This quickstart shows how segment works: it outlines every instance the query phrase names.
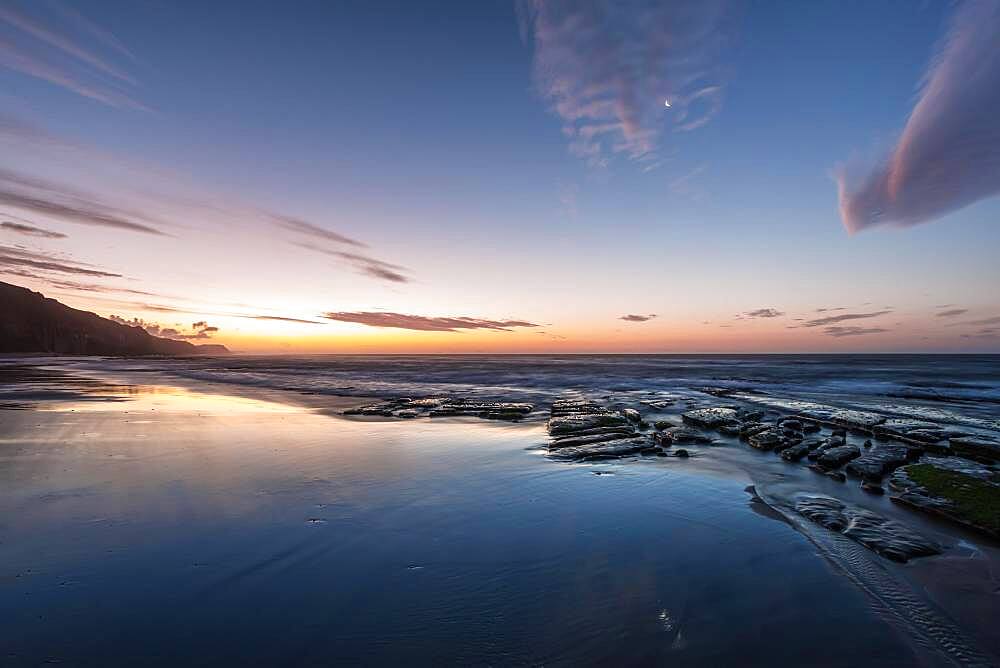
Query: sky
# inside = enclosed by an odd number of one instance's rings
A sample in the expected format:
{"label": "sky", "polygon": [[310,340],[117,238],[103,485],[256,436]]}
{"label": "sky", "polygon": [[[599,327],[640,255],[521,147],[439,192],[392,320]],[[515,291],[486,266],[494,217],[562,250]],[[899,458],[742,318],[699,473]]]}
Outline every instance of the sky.
{"label": "sky", "polygon": [[544,2],[532,0],[464,2],[213,2],[0,0],[0,280],[32,288],[67,304],[165,335],[250,353],[549,352],[1000,352],[1000,47],[1000,1],[942,2]]}

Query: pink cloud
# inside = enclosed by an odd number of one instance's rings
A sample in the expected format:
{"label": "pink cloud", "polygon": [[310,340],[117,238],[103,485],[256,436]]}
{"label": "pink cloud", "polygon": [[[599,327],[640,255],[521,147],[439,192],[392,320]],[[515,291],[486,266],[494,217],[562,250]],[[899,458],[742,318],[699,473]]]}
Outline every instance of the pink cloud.
{"label": "pink cloud", "polygon": [[533,81],[539,93],[563,123],[563,132],[570,140],[570,151],[593,165],[604,165],[615,153],[643,163],[656,163],[660,141],[665,127],[680,131],[694,130],[708,123],[721,109],[722,97],[717,60],[723,39],[724,6],[721,0],[707,0],[699,3],[597,2],[544,2],[540,0],[521,0],[518,5],[523,37],[534,46]]}
{"label": "pink cloud", "polygon": [[1000,192],[1000,123],[997,116],[1000,105],[1000,50],[997,46],[997,36],[1000,32],[1000,4],[992,0],[970,0],[961,4],[924,80],[919,96],[896,146],[874,170],[859,174],[851,168],[841,167],[837,173],[841,218],[850,233],[879,225],[909,226],[931,221]]}

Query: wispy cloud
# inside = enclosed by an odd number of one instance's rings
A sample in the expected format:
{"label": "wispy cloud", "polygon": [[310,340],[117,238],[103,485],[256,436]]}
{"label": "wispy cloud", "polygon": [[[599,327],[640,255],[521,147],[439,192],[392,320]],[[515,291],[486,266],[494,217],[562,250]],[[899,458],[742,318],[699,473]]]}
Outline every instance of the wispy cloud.
{"label": "wispy cloud", "polygon": [[832,326],[824,329],[824,334],[834,337],[843,337],[865,335],[887,332],[891,330],[880,328],[868,328],[852,326]]}
{"label": "wispy cloud", "polygon": [[620,317],[618,319],[628,322],[646,322],[657,317],[657,314],[648,314],[644,315],[638,314],[628,314]]}
{"label": "wispy cloud", "polygon": [[[410,279],[404,272],[408,271],[405,267],[377,259],[371,256],[352,251],[336,250],[316,245],[315,243],[295,241],[293,245],[312,251],[346,260],[362,274],[378,279],[396,283],[407,283]],[[361,248],[368,248],[366,244],[341,234],[297,218],[276,214],[270,214],[274,223],[280,227],[321,241]]]}
{"label": "wispy cloud", "polygon": [[58,3],[54,5],[59,13],[75,25],[81,30],[90,34],[107,46],[127,57],[134,62],[138,60],[132,51],[116,36],[111,32],[90,20],[71,7]]}
{"label": "wispy cloud", "polygon": [[986,325],[1000,324],[1000,316],[996,316],[988,318],[963,322],[962,325],[971,325],[975,326]]}
{"label": "wispy cloud", "polygon": [[135,84],[135,79],[114,65],[77,44],[68,38],[55,32],[27,16],[8,8],[0,7],[0,22],[5,22],[19,29],[24,33],[38,40],[58,49],[83,62],[105,73],[128,83]]}
{"label": "wispy cloud", "polygon": [[100,285],[91,283],[84,283],[76,281],[55,279],[42,276],[30,276],[38,279],[55,288],[77,292],[102,293],[113,293],[128,294],[151,297],[163,297],[164,295],[147,291],[111,286]]}
{"label": "wispy cloud", "polygon": [[953,309],[942,311],[936,314],[937,317],[953,317],[961,315],[967,313],[969,309],[961,308]]}
{"label": "wispy cloud", "polygon": [[303,220],[290,216],[279,214],[270,214],[273,221],[280,227],[302,234],[326,241],[353,246],[361,248],[367,247],[367,245],[354,239]]}
{"label": "wispy cloud", "polygon": [[122,278],[121,274],[113,273],[97,269],[90,266],[64,259],[58,256],[7,245],[0,245],[0,272],[9,269],[19,270],[17,275],[23,275],[23,271],[28,269],[49,272],[95,277]]}
{"label": "wispy cloud", "polygon": [[696,181],[700,176],[706,172],[708,168],[708,164],[700,164],[679,177],[673,179],[667,184],[670,191],[679,195],[691,197],[695,199],[699,199],[705,196],[705,189],[697,185]]}
{"label": "wispy cloud", "polygon": [[144,218],[141,214],[125,211],[102,202],[95,197],[75,190],[67,186],[0,168],[0,204],[13,208],[55,218],[67,222],[112,228],[161,236],[166,236],[163,232],[147,224],[135,221]]}
{"label": "wispy cloud", "polygon": [[[192,315],[206,318],[235,318],[266,321],[275,321],[306,324],[321,325],[328,324],[321,321],[300,318],[268,314],[240,312],[229,310],[224,305],[198,304],[169,304],[132,300],[124,300],[93,296],[92,300],[112,306],[117,309],[122,309],[130,311],[161,313],[188,316]],[[193,325],[199,325],[206,320],[197,320]],[[109,291],[118,291],[111,288]]]}
{"label": "wispy cloud", "polygon": [[573,219],[577,217],[579,211],[578,206],[578,200],[580,192],[580,188],[576,183],[568,182],[560,182],[557,184],[558,192],[558,198],[562,214],[568,218]]}
{"label": "wispy cloud", "polygon": [[403,272],[408,271],[406,267],[376,259],[370,256],[348,251],[338,251],[316,246],[308,243],[293,242],[296,246],[346,260],[362,273],[373,277],[392,282],[404,283],[410,280]]}
{"label": "wispy cloud", "polygon": [[994,0],[968,0],[959,5],[950,27],[924,79],[918,99],[896,145],[882,163],[869,173],[858,175],[851,168],[839,168],[837,175],[841,216],[846,227],[852,233],[877,225],[908,226],[931,221],[980,200],[1000,193],[1000,122],[996,113],[1000,106],[1000,50],[997,46],[997,36],[1000,32],[1000,4]]}
{"label": "wispy cloud", "polygon": [[[891,313],[891,310],[883,310],[879,311],[866,313],[849,313],[809,320],[802,323],[799,327],[817,327],[829,325],[846,321],[873,318]],[[851,328],[842,328],[845,329],[853,329]]]}
{"label": "wispy cloud", "polygon": [[408,271],[406,267],[380,260],[370,256],[349,251],[332,250],[309,243],[297,242],[292,242],[295,246],[345,260],[355,267],[361,273],[376,278],[392,282],[401,283],[409,282],[409,277],[402,272]]}
{"label": "wispy cloud", "polygon": [[970,339],[989,339],[1000,338],[1000,329],[990,327],[992,328],[984,328],[974,333],[961,335],[961,338]]}
{"label": "wispy cloud", "polygon": [[257,320],[270,321],[276,321],[305,324],[317,324],[315,325],[326,324],[319,321],[288,317],[264,315],[254,315],[250,316],[238,316]]}
{"label": "wispy cloud", "polygon": [[17,223],[8,221],[0,222],[0,229],[26,236],[53,239],[62,239],[68,237],[65,234],[25,224]]}
{"label": "wispy cloud", "polygon": [[510,331],[515,328],[534,328],[540,325],[522,320],[492,320],[468,317],[432,317],[386,312],[330,312],[323,315],[325,318],[336,321],[362,324],[375,327],[395,328],[422,331],[454,332],[460,330],[469,330],[482,329],[502,331]]}
{"label": "wispy cloud", "polygon": [[679,131],[693,130],[709,122],[721,109],[723,93],[717,59],[723,42],[724,3],[712,0],[694,3],[598,0],[593,2],[520,0],[517,5],[523,38],[534,47],[533,80],[540,95],[561,120],[564,134],[569,138],[571,151],[593,165],[605,165],[611,156],[618,153],[647,165],[659,163],[659,146],[664,126]]}
{"label": "wispy cloud", "polygon": [[[0,26],[5,26],[11,38],[0,36],[0,66],[47,82],[84,97],[115,107],[148,110],[148,107],[120,88],[132,88],[137,82],[123,67],[85,47],[77,40],[54,27],[55,21],[42,21],[9,7],[0,7]],[[76,25],[83,28],[85,19],[77,13]],[[116,85],[110,85],[104,81],[108,77],[114,79]],[[73,67],[69,68],[62,63],[68,58]],[[111,33],[98,29],[106,35]]]}

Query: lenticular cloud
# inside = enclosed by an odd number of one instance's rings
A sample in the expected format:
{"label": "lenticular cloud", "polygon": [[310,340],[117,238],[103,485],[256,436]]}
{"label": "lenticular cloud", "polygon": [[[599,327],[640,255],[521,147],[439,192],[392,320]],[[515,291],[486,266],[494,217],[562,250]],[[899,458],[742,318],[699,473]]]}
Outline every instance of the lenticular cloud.
{"label": "lenticular cloud", "polygon": [[520,0],[518,7],[524,37],[534,46],[533,80],[539,93],[563,123],[563,131],[570,139],[571,151],[594,165],[602,165],[616,153],[653,166],[658,160],[657,149],[661,133],[666,126],[680,131],[697,129],[709,121],[721,108],[722,93],[716,64],[723,37],[720,29],[724,14],[721,0],[664,3],[645,0],[544,1]]}
{"label": "lenticular cloud", "polygon": [[917,102],[895,147],[878,167],[866,174],[852,174],[850,169],[841,169],[837,176],[842,221],[850,233],[878,225],[908,226],[931,221],[955,210],[1000,193],[1000,67],[1000,3],[993,0],[969,0],[960,6],[923,83]]}

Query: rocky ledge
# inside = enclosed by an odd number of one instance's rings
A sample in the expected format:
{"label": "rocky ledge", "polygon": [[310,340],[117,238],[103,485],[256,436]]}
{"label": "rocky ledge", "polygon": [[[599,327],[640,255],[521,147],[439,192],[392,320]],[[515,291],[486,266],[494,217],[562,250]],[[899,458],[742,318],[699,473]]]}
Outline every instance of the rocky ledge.
{"label": "rocky ledge", "polygon": [[1000,473],[994,467],[959,458],[928,457],[920,462],[902,467],[895,471],[889,481],[889,487],[897,493],[890,497],[893,501],[917,510],[943,517],[975,530],[1000,538]]}
{"label": "rocky ledge", "polygon": [[864,509],[848,505],[836,499],[823,496],[806,496],[796,503],[795,510],[806,518],[830,530],[841,534],[864,545],[875,552],[895,561],[905,562],[912,558],[937,554],[941,553],[941,548],[935,543],[903,524]]}
{"label": "rocky ledge", "polygon": [[396,398],[344,411],[344,416],[373,416],[405,418],[462,416],[470,416],[486,419],[517,421],[532,413],[533,405],[525,403],[478,401],[461,398]]}
{"label": "rocky ledge", "polygon": [[656,448],[648,437],[637,430],[644,427],[639,412],[634,409],[615,411],[590,401],[577,399],[564,399],[553,402],[547,428],[551,439],[548,447],[550,456],[557,459],[581,461],[591,461],[624,457],[647,451],[656,452]]}

